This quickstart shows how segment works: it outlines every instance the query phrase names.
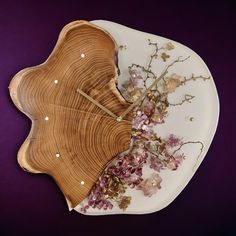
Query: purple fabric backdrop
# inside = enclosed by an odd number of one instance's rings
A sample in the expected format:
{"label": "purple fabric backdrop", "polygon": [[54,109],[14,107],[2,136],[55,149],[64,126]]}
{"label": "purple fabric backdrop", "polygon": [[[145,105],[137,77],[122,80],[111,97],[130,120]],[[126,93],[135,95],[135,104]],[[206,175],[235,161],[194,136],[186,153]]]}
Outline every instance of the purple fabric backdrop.
{"label": "purple fabric backdrop", "polygon": [[[236,103],[235,94],[236,78],[235,67],[236,18],[235,3],[224,1],[220,3],[200,3],[196,1],[182,3],[166,1],[136,1],[123,3],[114,1],[104,2],[99,1],[95,4],[89,1],[66,1],[62,3],[33,3],[33,1],[14,1],[0,2],[0,149],[0,235],[23,233],[30,233],[35,235],[41,233],[47,234],[53,232],[59,234],[88,232],[101,230],[105,234],[129,231],[133,232],[160,233],[201,232],[236,233],[235,221],[236,217],[236,179],[235,170],[236,158],[234,154],[235,139]],[[22,171],[19,167],[16,160],[17,151],[29,132],[31,122],[15,108],[9,97],[8,88],[9,83],[14,74],[24,67],[39,64],[45,60],[55,45],[59,32],[65,24],[78,19],[102,19],[117,22],[139,30],[170,38],[182,43],[191,48],[201,56],[205,61],[212,73],[219,93],[221,108],[220,120],[217,132],[206,158],[189,184],[173,203],[161,211],[153,214],[137,216],[128,215],[96,217],[87,217],[74,212],[69,212],[62,193],[50,178],[44,175],[33,175]]]}

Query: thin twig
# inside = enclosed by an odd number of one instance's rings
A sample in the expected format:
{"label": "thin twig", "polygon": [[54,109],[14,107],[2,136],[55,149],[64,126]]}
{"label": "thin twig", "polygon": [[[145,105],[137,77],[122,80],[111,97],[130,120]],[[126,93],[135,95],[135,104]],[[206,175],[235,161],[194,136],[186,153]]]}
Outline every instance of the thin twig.
{"label": "thin twig", "polygon": [[174,103],[169,103],[168,101],[168,104],[172,106],[176,106],[184,104],[186,102],[191,103],[191,100],[196,97],[188,94],[185,94],[185,96],[183,100],[181,102],[173,104]]}
{"label": "thin twig", "polygon": [[191,77],[187,78],[185,76],[183,82],[182,80],[180,85],[185,85],[187,82],[192,81],[196,81],[198,79],[203,79],[205,81],[210,79],[212,77],[210,76],[206,77],[201,75],[199,76],[194,76],[194,74],[192,74]]}
{"label": "thin twig", "polygon": [[[136,66],[134,67],[141,68],[146,74],[146,76],[143,81],[144,86],[147,90],[147,84],[146,84],[148,79],[150,78],[149,75],[150,73],[155,79],[156,75],[151,71],[151,67],[154,59],[156,59],[158,56],[158,52],[161,50],[165,49],[164,47],[158,48],[158,44],[156,43],[151,42],[150,38],[149,40],[148,38],[149,45],[154,46],[154,51],[151,55],[148,63],[147,68],[146,67],[135,64],[132,64],[131,67]],[[157,90],[157,86],[156,84],[156,88]]]}
{"label": "thin twig", "polygon": [[146,73],[151,74],[155,79],[156,77],[156,76],[154,72],[150,69],[148,69],[143,66],[133,63],[132,62],[131,66],[129,66],[130,69],[134,67],[142,69],[142,71],[144,71]]}
{"label": "thin twig", "polygon": [[[150,57],[150,59],[148,65],[147,70],[150,70],[151,66],[153,62],[153,59],[156,59],[158,56],[158,54],[157,54],[159,50],[164,49],[163,47],[159,48],[158,47],[157,43],[154,43],[150,41],[152,40],[148,39],[149,43],[149,45],[155,46],[153,47],[155,48],[153,53]],[[148,77],[148,74],[147,75]]]}
{"label": "thin twig", "polygon": [[122,119],[136,106],[139,105],[139,104],[146,96],[155,85],[156,87],[156,85],[168,72],[166,69],[159,77],[155,79],[155,80],[143,94],[132,104],[123,112],[119,118]]}
{"label": "thin twig", "polygon": [[176,155],[174,154],[179,151],[184,145],[191,144],[199,144],[201,145],[200,152],[197,157],[196,161],[193,167],[193,171],[194,171],[196,166],[203,151],[204,146],[203,142],[199,141],[187,141],[189,142],[185,142],[180,145],[179,148],[176,149],[172,154],[172,155]]}
{"label": "thin twig", "polygon": [[124,111],[118,119],[122,119],[136,106],[140,104],[140,103],[153,88],[154,87],[155,87],[160,80],[164,78],[164,76],[168,73],[168,69],[174,65],[175,63],[187,61],[186,60],[191,57],[189,56],[183,59],[179,59],[182,57],[179,57],[170,64],[169,64],[161,75],[157,78],[157,77],[154,72],[153,72],[150,70],[148,70],[143,66],[138,65],[133,63],[129,68],[133,68],[131,67],[135,66],[142,69],[142,70],[146,72],[147,71],[153,75],[153,79],[155,79],[155,80],[146,90],[139,98]]}
{"label": "thin twig", "polygon": [[181,62],[183,62],[189,59],[191,57],[189,56],[183,59],[179,59],[183,57],[181,56],[180,56],[170,64],[167,66],[167,70],[175,64]]}
{"label": "thin twig", "polygon": [[200,141],[188,141],[183,143],[173,152],[172,156],[173,155],[181,149],[184,145],[191,144],[200,144],[201,145],[201,149],[200,149],[202,153],[203,147],[204,149],[204,144]]}
{"label": "thin twig", "polygon": [[157,158],[162,161],[162,158],[161,160],[159,156],[162,156],[164,159],[165,157],[161,152],[157,153],[152,151],[145,145],[145,149],[151,154],[155,156]]}

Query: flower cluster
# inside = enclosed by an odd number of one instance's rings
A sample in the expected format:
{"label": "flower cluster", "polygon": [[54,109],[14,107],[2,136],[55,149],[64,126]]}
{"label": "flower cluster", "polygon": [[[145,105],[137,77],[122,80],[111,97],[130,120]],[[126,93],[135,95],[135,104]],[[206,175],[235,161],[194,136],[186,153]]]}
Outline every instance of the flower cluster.
{"label": "flower cluster", "polygon": [[121,91],[126,100],[130,102],[135,102],[142,94],[143,89],[141,85],[142,81],[143,81],[143,77],[141,76],[141,72],[136,70],[130,69],[129,70],[129,74],[130,76],[128,80],[124,82],[123,86],[122,84],[123,89]]}
{"label": "flower cluster", "polygon": [[157,174],[151,174],[153,175],[149,178],[144,180],[137,188],[139,190],[143,191],[144,196],[146,196],[150,197],[157,192],[157,190],[161,188],[161,186],[160,184],[162,180],[160,176]]}
{"label": "flower cluster", "polygon": [[[164,103],[158,102],[154,95],[149,95],[143,102],[141,106],[134,111],[134,116],[132,128],[132,147],[128,152],[119,154],[107,167],[94,186],[87,199],[87,204],[81,207],[80,211],[85,213],[90,207],[103,210],[112,209],[115,201],[121,209],[125,210],[131,202],[131,196],[125,196],[125,194],[127,187],[134,188],[143,192],[144,196],[150,197],[157,192],[157,190],[161,188],[161,182],[162,180],[158,173],[163,169],[167,168],[171,170],[176,170],[181,162],[182,160],[182,156],[171,154],[172,149],[180,145],[182,140],[174,135],[171,135],[165,139],[161,139],[154,131],[155,125],[160,124],[164,122],[164,118],[167,114],[166,108],[167,110],[168,104],[163,106]],[[143,167],[146,165],[155,171],[150,177],[144,179],[143,174]],[[135,78],[139,78],[140,74],[133,77]],[[130,71],[131,76],[134,72]],[[129,86],[127,82],[125,86]]]}
{"label": "flower cluster", "polygon": [[[155,126],[164,123],[165,119],[168,115],[167,110],[170,105],[182,105],[185,101],[189,101],[195,97],[190,95],[185,95],[185,99],[181,102],[176,104],[172,104],[168,102],[168,95],[176,90],[180,86],[191,80],[202,79],[210,79],[203,76],[184,78],[174,73],[162,80],[159,86],[149,91],[146,96],[139,105],[135,108],[134,113],[132,129],[131,147],[129,151],[119,154],[106,168],[92,189],[85,205],[82,205],[80,211],[84,213],[91,207],[92,208],[107,210],[113,208],[113,204],[116,203],[120,209],[125,210],[131,202],[131,196],[125,196],[127,188],[132,188],[143,192],[143,196],[150,197],[160,189],[162,180],[160,174],[162,170],[167,169],[174,171],[180,166],[184,158],[184,154],[180,154],[180,150],[183,145],[190,143],[201,143],[201,152],[204,145],[200,142],[187,142],[183,143],[182,139],[172,134],[165,138],[158,137],[154,130]],[[154,59],[161,58],[164,62],[171,57],[166,52],[174,49],[174,45],[170,42],[158,49],[157,43],[152,43],[149,39],[149,45],[155,46],[155,52],[151,55],[147,68],[133,63],[129,68],[129,78],[123,83],[121,91],[126,100],[130,102],[134,102],[141,97],[143,93],[147,88],[147,82],[151,75],[154,76],[150,79],[156,79],[155,74],[150,70]],[[143,170],[144,166],[150,168],[153,173],[146,179],[143,175]],[[189,58],[181,60],[179,58],[170,64],[169,68],[178,62],[183,62]]]}
{"label": "flower cluster", "polygon": [[155,171],[159,172],[164,169],[176,170],[179,166],[184,158],[183,154],[179,154],[179,152],[175,152],[175,148],[180,146],[182,144],[182,140],[178,137],[172,134],[165,139],[161,139],[160,136],[157,140],[150,142],[149,141],[147,145],[147,149],[150,152],[149,165],[150,168],[155,170]]}
{"label": "flower cluster", "polygon": [[124,196],[125,191],[127,187],[134,188],[140,185],[143,180],[142,176],[143,174],[142,172],[143,166],[146,162],[148,155],[145,151],[144,146],[139,140],[133,144],[132,149],[127,153],[118,155],[110,164],[99,178],[88,197],[88,201],[86,205],[81,208],[81,212],[85,212],[90,207],[94,208],[107,210],[108,209],[112,209],[113,205],[112,206],[111,200],[117,202],[120,208],[125,210],[130,203],[132,197]]}

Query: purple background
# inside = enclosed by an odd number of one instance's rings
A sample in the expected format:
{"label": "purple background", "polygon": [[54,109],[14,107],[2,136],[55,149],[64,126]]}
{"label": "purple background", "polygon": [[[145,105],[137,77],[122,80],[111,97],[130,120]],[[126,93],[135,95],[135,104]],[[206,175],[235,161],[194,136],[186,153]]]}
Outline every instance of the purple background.
{"label": "purple background", "polygon": [[[31,3],[31,1],[16,1],[12,4],[7,1],[1,1],[0,6],[0,149],[0,235],[21,233],[38,234],[42,233],[46,235],[53,232],[58,235],[68,233],[79,235],[85,235],[81,232],[101,231],[103,235],[115,232],[122,234],[126,231],[136,232],[170,233],[190,232],[201,233],[221,233],[236,234],[236,179],[235,171],[236,157],[234,148],[235,144],[236,101],[235,96],[236,81],[235,64],[236,22],[235,18],[236,10],[234,2],[224,1],[220,3],[199,3],[199,1],[187,1],[183,3],[167,1],[141,1],[119,3],[115,1],[103,2],[99,1],[95,4],[86,1],[66,1],[62,3]],[[189,184],[173,203],[161,211],[153,214],[137,216],[123,215],[118,216],[90,217],[81,215],[73,211],[69,213],[64,197],[52,180],[44,175],[35,175],[24,172],[19,168],[16,159],[17,151],[29,132],[31,122],[15,108],[9,97],[7,86],[14,74],[25,67],[41,63],[48,57],[56,42],[59,32],[65,24],[78,19],[105,19],[126,25],[132,28],[170,38],[182,43],[191,48],[201,56],[205,61],[212,73],[219,93],[221,108],[220,120],[217,132],[209,151],[203,163]]]}

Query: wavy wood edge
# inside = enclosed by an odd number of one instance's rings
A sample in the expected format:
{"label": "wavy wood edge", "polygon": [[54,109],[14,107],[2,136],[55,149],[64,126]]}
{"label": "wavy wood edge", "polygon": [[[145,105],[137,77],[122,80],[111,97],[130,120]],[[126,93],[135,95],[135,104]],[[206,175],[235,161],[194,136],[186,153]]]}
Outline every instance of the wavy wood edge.
{"label": "wavy wood edge", "polygon": [[[31,123],[32,123],[30,131],[27,137],[20,148],[17,155],[17,160],[22,169],[25,171],[37,174],[44,173],[34,168],[28,163],[26,154],[29,144],[34,128],[34,121],[27,112],[25,112],[21,103],[19,99],[18,100],[18,95],[17,91],[20,84],[24,78],[24,75],[28,73],[28,72],[41,67],[45,65],[49,59],[53,56],[54,53],[63,41],[66,35],[72,28],[76,27],[81,24],[92,24],[85,21],[75,21],[68,24],[64,27],[59,35],[57,42],[54,48],[48,58],[42,63],[38,65],[31,67],[26,68],[17,73],[10,82],[9,87],[10,96],[13,102],[18,109],[28,117],[31,119]],[[128,106],[129,104],[118,91],[116,85],[113,89],[119,99],[120,102]],[[66,199],[68,206],[70,210],[74,208],[79,203],[73,203],[68,199],[66,195],[64,195]],[[108,32],[97,26],[95,26],[105,32],[112,38],[112,37]],[[117,82],[117,76],[112,79]],[[127,144],[127,148],[128,150],[130,144],[128,142]],[[116,46],[116,51],[118,52],[117,46],[115,42],[114,40],[114,42]],[[132,116],[128,116],[130,121]]]}

